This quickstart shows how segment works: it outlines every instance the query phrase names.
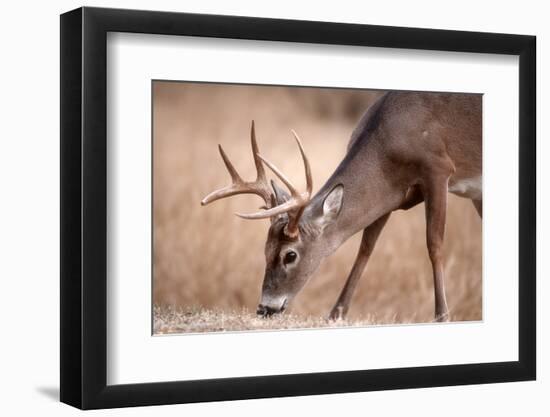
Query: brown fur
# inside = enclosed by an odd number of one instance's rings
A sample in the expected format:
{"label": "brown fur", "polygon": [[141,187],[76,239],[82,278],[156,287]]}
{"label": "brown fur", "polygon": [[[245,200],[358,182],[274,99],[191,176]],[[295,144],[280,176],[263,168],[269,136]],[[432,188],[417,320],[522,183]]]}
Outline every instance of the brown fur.
{"label": "brown fur", "polygon": [[[480,177],[482,173],[481,154],[482,145],[481,130],[481,96],[468,94],[389,92],[369,108],[352,135],[346,155],[335,171],[305,209],[299,223],[301,234],[295,241],[289,243],[279,231],[285,220],[272,223],[266,245],[266,270],[260,307],[272,313],[284,309],[317,268],[322,258],[328,256],[352,235],[363,230],[363,241],[350,276],[331,314],[332,318],[343,317],[348,310],[351,297],[377,239],[390,213],[398,209],[407,209],[421,202],[426,201],[426,239],[433,270],[435,298],[435,317],[439,320],[448,320],[448,309],[445,297],[442,249],[444,237],[448,188],[462,180]],[[297,262],[284,266],[281,254],[290,249],[298,254]],[[333,191],[340,186],[344,195],[334,203]],[[473,203],[481,216],[482,199],[476,199]],[[341,205],[331,210],[327,210],[327,202]]]}

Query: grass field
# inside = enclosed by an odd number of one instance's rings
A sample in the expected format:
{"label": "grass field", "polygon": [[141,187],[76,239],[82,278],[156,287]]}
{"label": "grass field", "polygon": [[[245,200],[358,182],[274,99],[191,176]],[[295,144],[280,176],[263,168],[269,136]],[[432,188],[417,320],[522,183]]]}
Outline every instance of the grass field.
{"label": "grass field", "polygon": [[397,323],[402,324],[407,322],[403,321],[398,322],[386,320],[380,322],[374,317],[366,317],[333,321],[319,315],[310,316],[287,313],[266,318],[260,318],[253,312],[245,308],[238,310],[220,310],[201,308],[186,308],[162,307],[156,306],[153,311],[154,319],[154,334],[199,333],[217,331],[240,331],[263,330],[298,329],[307,329],[327,327],[333,328],[354,326],[359,327]]}
{"label": "grass field", "polygon": [[[221,143],[243,178],[252,179],[255,175],[249,140],[250,120],[255,119],[259,145],[262,152],[302,187],[304,183],[302,163],[289,130],[293,127],[300,135],[312,165],[315,191],[321,187],[343,156],[351,133],[362,113],[381,92],[363,92],[235,86],[198,85],[178,83],[156,83],[154,89],[154,255],[153,277],[154,327],[156,333],[197,331],[246,330],[261,328],[298,328],[331,325],[325,319],[337,298],[355,257],[361,235],[354,236],[323,263],[317,273],[296,298],[286,316],[267,322],[256,318],[253,313],[259,300],[264,268],[264,245],[269,222],[242,220],[232,213],[254,211],[263,202],[255,196],[238,196],[201,207],[200,200],[213,189],[228,184],[229,178],[217,151],[217,144]],[[338,325],[432,322],[434,308],[432,275],[425,242],[424,206],[420,205],[408,211],[394,213],[385,228],[355,294],[348,320]],[[453,321],[482,320],[482,250],[481,221],[470,201],[450,195],[445,244],[447,297]]]}

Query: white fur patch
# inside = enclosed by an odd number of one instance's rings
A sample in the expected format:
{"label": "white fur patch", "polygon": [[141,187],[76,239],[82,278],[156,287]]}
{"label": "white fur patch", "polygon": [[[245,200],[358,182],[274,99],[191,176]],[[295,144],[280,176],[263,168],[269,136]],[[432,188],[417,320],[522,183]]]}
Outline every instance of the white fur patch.
{"label": "white fur patch", "polygon": [[272,297],[268,295],[262,294],[260,304],[266,307],[272,308],[272,309],[276,310],[280,310],[283,306],[288,297],[283,296],[277,297]]}
{"label": "white fur patch", "polygon": [[454,194],[476,200],[482,200],[482,178],[480,175],[479,177],[471,178],[461,179],[454,183],[449,185],[448,191]]}

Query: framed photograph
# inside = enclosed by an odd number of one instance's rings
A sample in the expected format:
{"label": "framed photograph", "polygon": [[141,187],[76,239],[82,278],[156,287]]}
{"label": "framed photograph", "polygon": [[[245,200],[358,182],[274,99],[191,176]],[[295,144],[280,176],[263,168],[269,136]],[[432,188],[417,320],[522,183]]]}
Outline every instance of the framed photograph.
{"label": "framed photograph", "polygon": [[531,36],[194,14],[91,8],[81,8],[61,15],[61,401],[85,409],[534,380],[536,375],[535,37]]}

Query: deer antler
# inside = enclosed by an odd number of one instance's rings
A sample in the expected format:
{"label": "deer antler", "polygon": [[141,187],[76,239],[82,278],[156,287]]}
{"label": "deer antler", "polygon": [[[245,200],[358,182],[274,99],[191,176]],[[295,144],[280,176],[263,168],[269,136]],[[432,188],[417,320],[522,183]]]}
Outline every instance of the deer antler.
{"label": "deer antler", "polygon": [[274,165],[262,156],[258,154],[257,156],[274,172],[287,187],[291,194],[290,199],[281,204],[256,213],[246,214],[236,214],[244,219],[259,219],[268,218],[282,214],[287,212],[289,220],[284,231],[287,236],[291,238],[296,238],[299,232],[298,227],[299,221],[304,209],[310,201],[313,185],[310,165],[303,148],[301,141],[296,133],[293,129],[292,132],[299,147],[305,168],[306,182],[307,183],[306,192],[300,193],[287,177]]}
{"label": "deer antler", "polygon": [[[269,161],[260,155],[256,140],[254,120],[252,121],[251,130],[251,140],[254,159],[258,177],[252,182],[247,182],[242,179],[219,144],[219,150],[228,171],[232,179],[232,184],[209,194],[200,202],[203,206],[213,201],[239,194],[255,194],[263,198],[265,202],[264,210],[249,214],[235,213],[240,217],[246,219],[259,219],[270,218],[284,213],[288,214],[289,221],[285,228],[284,233],[290,238],[296,238],[299,232],[298,227],[299,219],[310,200],[313,186],[310,164],[306,156],[301,142],[296,132],[292,131],[300,150],[304,165],[307,185],[306,192],[300,193],[287,177]],[[275,205],[275,199],[268,185],[262,161],[275,173],[288,188],[291,194],[290,199],[279,205]]]}
{"label": "deer antler", "polygon": [[272,194],[267,182],[265,171],[259,156],[259,150],[256,139],[254,121],[252,121],[251,128],[251,142],[257,174],[256,180],[251,182],[247,182],[242,179],[219,144],[219,151],[232,180],[232,184],[221,189],[214,191],[205,197],[201,202],[203,206],[217,200],[239,194],[255,194],[264,199],[266,208],[268,209],[274,205]]}

